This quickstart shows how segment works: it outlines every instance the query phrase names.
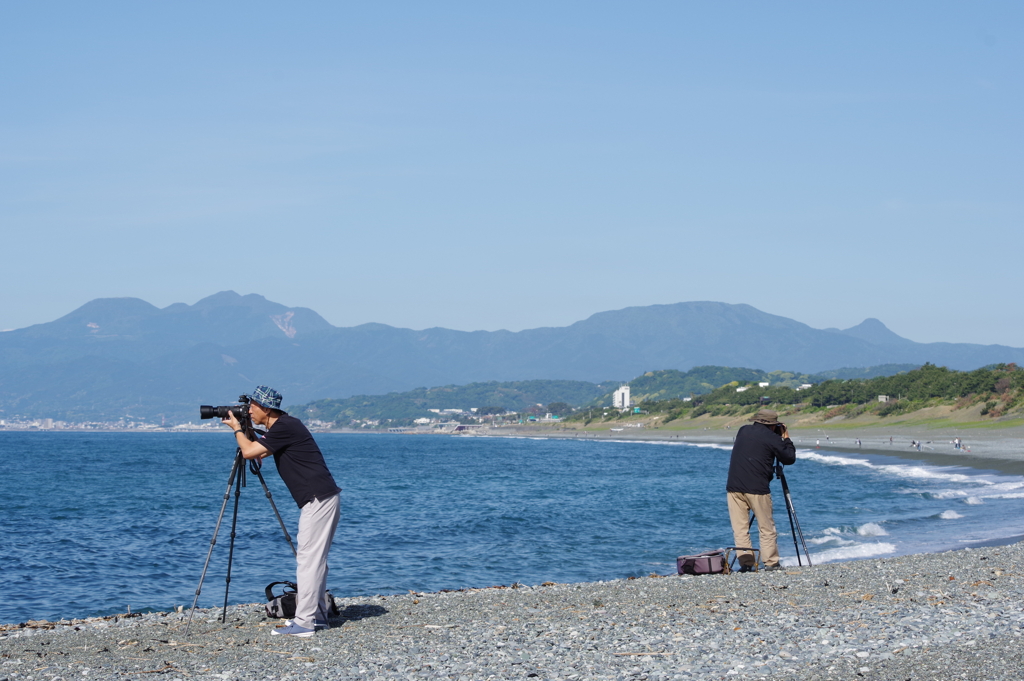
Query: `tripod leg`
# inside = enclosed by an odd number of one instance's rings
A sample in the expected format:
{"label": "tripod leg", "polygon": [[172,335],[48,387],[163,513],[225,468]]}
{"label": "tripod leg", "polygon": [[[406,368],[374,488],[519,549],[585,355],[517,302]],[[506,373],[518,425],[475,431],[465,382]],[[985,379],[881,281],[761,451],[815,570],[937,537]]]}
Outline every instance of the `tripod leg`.
{"label": "tripod leg", "polygon": [[234,544],[235,544],[237,521],[241,487],[243,486],[244,468],[244,464],[240,449],[235,458],[239,461],[240,472],[235,481],[235,498],[229,546],[229,552],[225,588],[224,604],[222,612],[222,623],[226,621],[226,610],[228,602],[228,594],[230,586]]}
{"label": "tripod leg", "polygon": [[800,555],[800,548],[797,542],[797,532],[794,523],[794,513],[792,509],[792,504],[788,490],[787,488],[784,493],[787,511],[797,557],[799,566],[803,566]]}
{"label": "tripod leg", "polygon": [[188,636],[190,626],[210,561],[229,498],[232,486],[235,483],[236,475],[240,475],[239,471],[240,463],[240,457],[236,456],[229,478],[226,490],[224,494],[222,505],[218,516],[213,535],[196,592],[184,635]]}
{"label": "tripod leg", "polygon": [[808,566],[812,566],[811,560],[806,545],[795,509],[792,504],[792,502],[787,492],[787,501],[792,515],[792,519],[795,523],[796,529],[796,534],[799,535],[800,542],[803,546],[803,550],[808,562]]}
{"label": "tripod leg", "polygon": [[269,501],[276,518],[292,551],[293,555],[298,555],[290,535],[273,499],[272,494],[258,466],[250,466],[250,470],[256,474],[262,485],[266,497]]}

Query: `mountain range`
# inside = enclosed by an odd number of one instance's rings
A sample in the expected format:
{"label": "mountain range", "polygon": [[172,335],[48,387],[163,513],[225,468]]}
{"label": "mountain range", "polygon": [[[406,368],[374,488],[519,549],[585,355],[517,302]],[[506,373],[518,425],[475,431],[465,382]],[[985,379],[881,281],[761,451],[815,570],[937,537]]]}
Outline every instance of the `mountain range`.
{"label": "mountain range", "polygon": [[843,367],[932,363],[963,371],[994,363],[1024,362],[1024,349],[996,345],[917,343],[898,336],[874,318],[849,329],[819,329],[745,305],[695,301],[601,312],[569,326],[518,331],[459,331],[441,328],[414,330],[373,323],[336,328],[311,309],[281,306],[258,295],[225,291],[191,305],[177,303],[161,309],[136,298],[99,298],[52,322],[0,333],[0,418],[47,417],[69,420],[165,417],[169,421],[197,420],[199,404],[228,404],[258,384],[272,385],[283,393],[288,404],[474,382],[555,379],[596,382],[631,379],[647,371],[711,365],[816,373]]}

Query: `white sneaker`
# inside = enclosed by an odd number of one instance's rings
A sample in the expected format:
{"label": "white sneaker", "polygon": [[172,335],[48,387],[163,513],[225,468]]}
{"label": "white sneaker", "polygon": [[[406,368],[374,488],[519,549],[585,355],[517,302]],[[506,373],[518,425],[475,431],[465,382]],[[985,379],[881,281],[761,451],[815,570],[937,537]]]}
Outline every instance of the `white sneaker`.
{"label": "white sneaker", "polygon": [[[314,631],[325,630],[331,628],[328,622],[323,620],[315,619],[314,622]],[[284,627],[289,627],[294,626],[295,623],[293,619],[289,619],[284,622]]]}
{"label": "white sneaker", "polygon": [[294,624],[294,623],[289,626],[275,629],[271,631],[271,635],[287,635],[304,638],[313,636],[315,632],[313,629],[308,629]]}

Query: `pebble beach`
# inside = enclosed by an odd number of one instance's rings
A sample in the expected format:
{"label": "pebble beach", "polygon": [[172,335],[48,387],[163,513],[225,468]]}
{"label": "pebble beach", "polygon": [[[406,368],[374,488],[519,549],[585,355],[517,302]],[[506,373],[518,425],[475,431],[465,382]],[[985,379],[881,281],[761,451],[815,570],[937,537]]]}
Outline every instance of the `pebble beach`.
{"label": "pebble beach", "polygon": [[53,622],[31,622],[0,627],[0,680],[169,678],[174,679],[618,679],[661,680],[699,678],[802,679],[1013,679],[1024,675],[1024,542],[1010,545],[726,575],[657,576],[579,584],[508,585],[458,591],[335,599],[342,612],[329,629],[306,639],[270,635],[280,621],[266,618],[262,604],[230,606],[223,624],[218,610],[197,610],[188,636],[184,635],[188,611]]}

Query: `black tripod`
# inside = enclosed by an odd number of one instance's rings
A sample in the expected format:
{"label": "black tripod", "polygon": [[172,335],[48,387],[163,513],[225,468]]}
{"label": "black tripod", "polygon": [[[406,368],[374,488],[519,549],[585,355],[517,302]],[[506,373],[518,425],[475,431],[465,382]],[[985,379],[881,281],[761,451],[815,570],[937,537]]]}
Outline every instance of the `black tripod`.
{"label": "black tripod", "polygon": [[798,565],[802,566],[800,555],[800,547],[797,543],[797,538],[799,535],[799,542],[803,547],[803,551],[808,562],[808,566],[812,566],[811,560],[806,545],[795,509],[793,505],[787,481],[783,471],[783,465],[778,463],[775,467],[776,476],[781,482],[784,495],[796,552],[798,561]]}
{"label": "black tripod", "polygon": [[[235,497],[231,531],[225,589],[224,603],[221,622],[226,621],[226,612],[231,576],[231,571],[241,489],[245,485],[245,460],[239,447],[236,453],[221,507],[197,589],[185,632],[187,636],[200,594],[230,495],[232,484],[235,488]],[[272,495],[262,475],[258,458],[249,462],[249,470],[258,477],[286,539],[294,555],[296,550],[282,518],[273,500]],[[243,423],[246,437],[251,440],[255,440],[255,434],[250,421],[246,417]]]}
{"label": "black tripod", "polygon": [[[803,545],[803,552],[808,562],[808,566],[812,566],[811,560],[804,539],[783,470],[783,465],[776,462],[775,469],[776,477],[780,480],[782,485],[785,501],[798,562],[798,565],[802,566],[800,551],[800,546],[796,543],[799,536],[799,543]],[[751,512],[748,527],[748,531],[752,526],[756,516]]]}

